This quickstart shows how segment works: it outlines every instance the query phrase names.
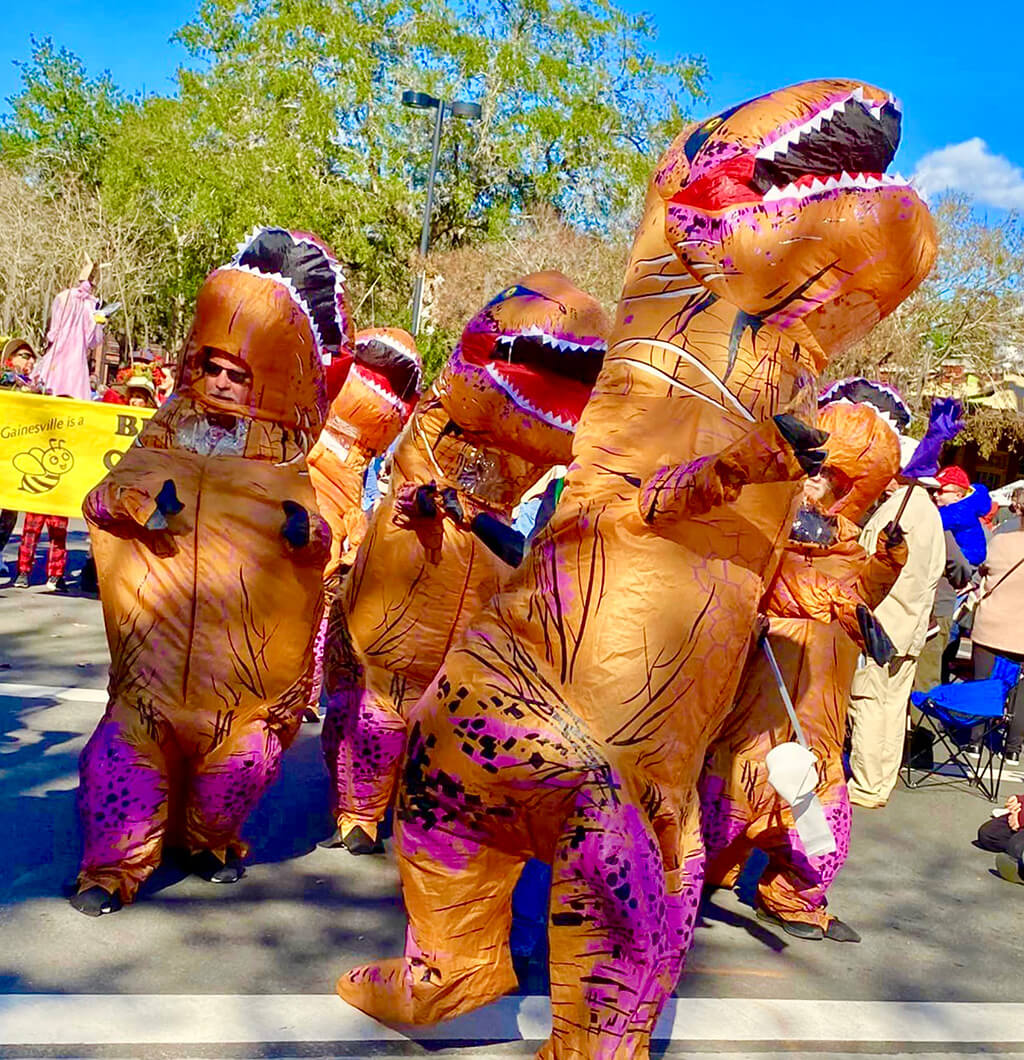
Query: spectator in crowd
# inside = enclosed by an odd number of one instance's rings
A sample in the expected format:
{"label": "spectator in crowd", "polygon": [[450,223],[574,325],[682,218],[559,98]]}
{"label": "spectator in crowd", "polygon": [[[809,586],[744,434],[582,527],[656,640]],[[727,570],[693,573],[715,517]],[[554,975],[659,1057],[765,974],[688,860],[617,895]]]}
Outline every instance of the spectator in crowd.
{"label": "spectator in crowd", "polygon": [[987,537],[982,519],[988,515],[992,507],[992,501],[986,488],[978,482],[972,485],[964,469],[956,466],[950,466],[940,470],[936,476],[939,484],[935,502],[939,505],[942,526],[944,530],[952,532],[967,561],[975,568],[985,560]]}
{"label": "spectator in crowd", "polygon": [[879,536],[888,524],[897,521],[904,531],[908,550],[908,560],[888,595],[874,612],[896,649],[896,655],[886,667],[869,660],[855,674],[852,685],[849,717],[852,729],[850,800],[861,807],[879,808],[885,805],[896,783],[903,752],[909,696],[913,686],[919,656],[924,646],[937,586],[946,564],[946,552],[940,516],[927,492],[913,481],[903,486],[894,478],[887,488],[891,495],[880,505],[863,530],[859,542],[870,556],[875,552]]}
{"label": "spectator in crowd", "polygon": [[0,389],[34,392],[39,390],[30,378],[36,362],[36,354],[28,341],[21,338],[12,338],[3,346],[2,361],[2,376],[0,376]]}
{"label": "spectator in crowd", "polygon": [[[989,544],[988,555],[978,572],[983,576],[982,590],[975,615],[972,637],[974,649],[974,679],[987,678],[991,673],[997,655],[1024,663],[1024,623],[1020,620],[1024,609],[1024,488],[1013,491],[1010,508],[1016,515],[1016,530],[1006,530],[994,536]],[[1018,767],[1024,734],[1024,694],[1019,684],[1009,700],[1013,715],[1007,735],[1003,755],[1005,764]]]}
{"label": "spectator in crowd", "polygon": [[957,607],[958,592],[964,590],[970,583],[973,571],[960,549],[952,532],[946,530],[944,537],[946,560],[943,575],[939,580],[932,609],[928,638],[920,654],[914,686],[915,690],[926,692],[937,686],[948,682],[950,665],[959,647],[960,637],[951,635],[954,623],[953,617]]}
{"label": "spectator in crowd", "polygon": [[997,854],[996,867],[1000,875],[1010,882],[1024,884],[1024,801],[1020,796],[1014,795],[1008,799],[1005,812],[994,811],[992,818],[981,826],[978,831],[977,844],[983,849]]}
{"label": "spectator in crowd", "polygon": [[157,405],[157,391],[151,379],[145,375],[137,375],[130,377],[126,384],[127,397],[129,406],[155,409]]}
{"label": "spectator in crowd", "polygon": [[38,544],[43,528],[47,529],[49,544],[47,560],[47,584],[58,592],[66,592],[68,587],[65,577],[67,557],[66,539],[69,521],[68,517],[34,513],[25,513],[18,555],[18,574],[13,584],[15,588],[29,588]]}
{"label": "spectator in crowd", "polygon": [[103,344],[102,316],[97,313],[101,305],[93,292],[93,284],[98,276],[98,267],[87,257],[76,286],[60,292],[54,299],[45,353],[35,366],[33,376],[46,392],[87,401],[91,398],[89,359],[91,351]]}
{"label": "spectator in crowd", "polygon": [[172,364],[165,364],[161,363],[162,378],[157,383],[157,401],[160,406],[169,398],[174,391],[176,383],[176,367]]}
{"label": "spectator in crowd", "polygon": [[[38,388],[30,379],[36,360],[36,354],[27,340],[20,338],[13,338],[5,343],[2,353],[2,369],[0,369],[0,390],[10,390],[26,392],[36,392]],[[6,565],[3,561],[2,554],[12,535],[17,521],[18,511],[3,508],[0,512],[0,577],[7,577],[8,573]]]}

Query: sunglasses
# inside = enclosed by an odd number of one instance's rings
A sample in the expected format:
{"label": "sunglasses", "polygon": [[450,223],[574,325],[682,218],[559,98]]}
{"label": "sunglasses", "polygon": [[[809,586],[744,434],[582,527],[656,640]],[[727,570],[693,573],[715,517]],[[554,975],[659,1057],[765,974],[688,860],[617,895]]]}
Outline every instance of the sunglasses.
{"label": "sunglasses", "polygon": [[241,369],[234,369],[208,361],[204,362],[203,369],[205,375],[211,378],[215,378],[225,373],[231,382],[237,384],[242,384],[248,382],[250,378],[250,373]]}

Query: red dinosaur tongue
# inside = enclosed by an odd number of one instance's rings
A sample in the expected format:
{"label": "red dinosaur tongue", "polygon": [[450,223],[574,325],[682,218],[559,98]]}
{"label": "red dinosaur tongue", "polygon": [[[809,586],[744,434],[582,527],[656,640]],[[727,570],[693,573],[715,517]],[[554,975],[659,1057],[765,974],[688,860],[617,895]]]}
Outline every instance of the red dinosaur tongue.
{"label": "red dinosaur tongue", "polygon": [[486,367],[489,373],[517,404],[538,415],[547,422],[565,429],[574,429],[590,396],[591,389],[588,385],[556,375],[548,375],[522,365],[510,364],[499,361],[490,361]]}
{"label": "red dinosaur tongue", "polygon": [[672,199],[674,203],[710,211],[721,210],[733,205],[759,201],[763,196],[751,186],[756,161],[753,155],[741,155],[716,167],[713,171],[682,188]]}

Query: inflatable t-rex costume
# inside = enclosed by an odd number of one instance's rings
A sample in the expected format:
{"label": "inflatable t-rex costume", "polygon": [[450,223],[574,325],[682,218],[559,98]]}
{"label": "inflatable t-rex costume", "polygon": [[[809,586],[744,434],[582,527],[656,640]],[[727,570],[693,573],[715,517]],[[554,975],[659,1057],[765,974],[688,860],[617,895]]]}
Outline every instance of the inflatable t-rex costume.
{"label": "inflatable t-rex costume", "polygon": [[323,432],[308,457],[310,477],[315,488],[320,511],[332,530],[331,556],[326,573],[328,580],[340,569],[350,567],[366,529],[367,517],[362,508],[363,482],[370,460],[384,453],[401,431],[420,396],[422,365],[413,337],[402,329],[370,328],[356,333],[354,362],[337,397],[333,401]]}
{"label": "inflatable t-rex costume", "polygon": [[[91,528],[112,662],[107,710],[81,755],[79,805],[85,843],[75,907],[94,916],[132,900],[139,885],[159,863],[164,842],[187,848],[216,882],[234,882],[246,849],[238,831],[277,771],[281,755],[294,736],[309,689],[308,661],[323,602],[322,576],[331,534],[319,516],[304,457],[320,433],[329,406],[323,365],[351,342],[340,269],[318,244],[276,228],[256,232],[229,264],[210,273],[199,292],[194,323],[178,364],[179,390],[154,416],[114,470],[87,497],[83,510]],[[226,400],[219,391],[237,385],[238,399]]]}
{"label": "inflatable t-rex costume", "polygon": [[[873,608],[887,594],[906,561],[906,545],[899,533],[880,537],[878,552],[870,557],[858,543],[859,521],[900,468],[898,431],[872,404],[839,402],[822,407],[817,425],[829,432],[828,459],[818,480],[810,480],[806,491],[823,494],[816,507],[802,508],[784,555],[780,575],[764,608],[770,617],[770,641],[807,743],[819,762],[817,793],[835,840],[835,853],[809,858],[795,828],[792,810],[770,786],[765,758],[773,746],[796,739],[770,666],[760,650],[750,657],[735,705],[708,756],[700,784],[702,827],[708,860],[706,883],[731,887],[754,846],[767,853],[770,861],[758,885],[758,907],[797,937],[857,941],[857,933],[825,911],[826,894],[849,850],[851,814],[842,760],[850,686],[863,642],[841,617],[861,603]],[[828,516],[818,515],[823,503]]]}
{"label": "inflatable t-rex costume", "polygon": [[397,799],[396,843],[410,925],[404,957],[352,970],[337,982],[343,999],[389,1021],[431,1022],[486,1004],[515,984],[508,948],[509,898],[524,860],[534,854],[554,865],[549,928],[553,1031],[542,1058],[646,1058],[653,1024],[679,976],[697,905],[702,861],[696,786],[707,747],[733,703],[759,605],[789,531],[804,469],[820,468],[822,435],[783,410],[814,412],[813,380],[831,354],[859,338],[914,290],[934,261],[934,232],[927,209],[905,181],[882,175],[898,144],[900,113],[887,92],[853,81],[827,79],[773,92],[681,132],[661,161],[652,180],[602,371],[576,432],[571,464],[557,509],[520,568],[474,619],[409,717],[407,759]]}
{"label": "inflatable t-rex costume", "polygon": [[570,460],[572,432],[600,369],[610,322],[597,302],[554,271],[528,275],[503,291],[467,323],[460,342],[437,381],[417,409],[394,455],[390,495],[381,505],[330,617],[326,668],[328,707],[323,733],[325,759],[334,782],[334,808],[339,831],[328,845],[344,844],[355,854],[377,849],[377,825],[389,805],[406,736],[405,713],[421,696],[471,616],[508,576],[523,546],[508,525],[522,493],[553,465]]}

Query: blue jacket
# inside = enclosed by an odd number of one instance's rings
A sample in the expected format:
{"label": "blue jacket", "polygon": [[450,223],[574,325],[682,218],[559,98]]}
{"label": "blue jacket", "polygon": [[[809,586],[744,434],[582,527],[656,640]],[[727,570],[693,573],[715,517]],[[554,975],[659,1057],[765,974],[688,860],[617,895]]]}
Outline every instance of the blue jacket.
{"label": "blue jacket", "polygon": [[968,562],[976,566],[984,561],[987,553],[987,540],[984,528],[980,521],[981,517],[987,515],[993,505],[990,496],[985,486],[976,483],[969,494],[958,502],[939,508],[943,529],[952,532],[956,541]]}

